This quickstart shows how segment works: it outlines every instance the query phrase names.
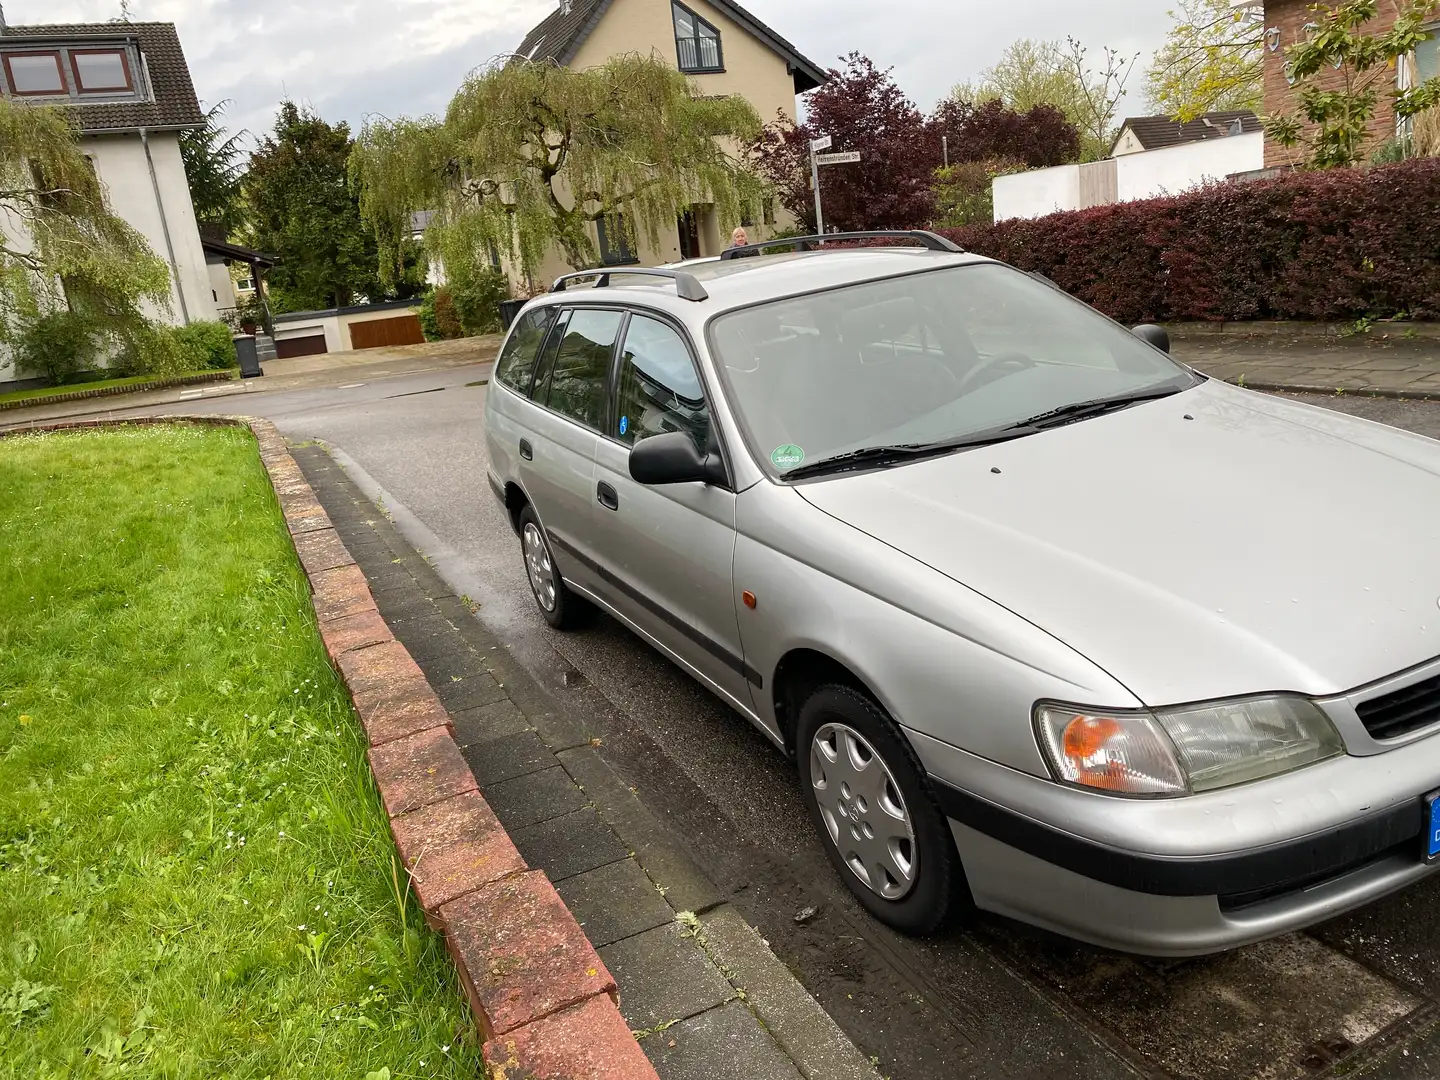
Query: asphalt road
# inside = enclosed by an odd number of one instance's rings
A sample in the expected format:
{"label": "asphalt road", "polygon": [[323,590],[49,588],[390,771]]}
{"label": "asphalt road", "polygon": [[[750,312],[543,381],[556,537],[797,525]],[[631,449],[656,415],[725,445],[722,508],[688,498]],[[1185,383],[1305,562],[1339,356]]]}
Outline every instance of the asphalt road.
{"label": "asphalt road", "polygon": [[[1313,931],[1201,961],[1144,961],[1078,945],[987,915],[938,938],[918,942],[893,934],[864,915],[832,872],[804,813],[791,767],[746,723],[622,627],[604,617],[583,632],[561,635],[546,627],[534,609],[514,536],[486,484],[483,421],[485,365],[347,386],[247,395],[245,409],[272,419],[290,440],[321,439],[458,591],[479,602],[479,615],[558,696],[582,679],[600,690],[614,707],[604,721],[604,753],[658,815],[672,824],[701,864],[884,1075],[899,1080],[975,1077],[1090,1077],[1299,1078],[1363,1068],[1368,1076],[1436,1076],[1440,1052],[1426,1040],[1440,1019],[1440,952],[1432,944],[1440,881],[1435,880]],[[1338,396],[1317,403],[1440,438],[1440,405]],[[233,403],[200,399],[157,411],[229,411]],[[810,906],[818,913],[797,923],[794,915]]]}

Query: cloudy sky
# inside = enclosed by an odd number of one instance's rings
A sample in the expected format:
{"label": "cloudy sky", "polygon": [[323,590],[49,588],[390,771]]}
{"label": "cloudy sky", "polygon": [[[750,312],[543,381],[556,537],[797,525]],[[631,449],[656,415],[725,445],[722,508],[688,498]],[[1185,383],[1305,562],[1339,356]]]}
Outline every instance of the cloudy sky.
{"label": "cloudy sky", "polygon": [[[357,126],[366,114],[411,115],[441,112],[465,73],[495,55],[515,48],[526,31],[554,6],[553,0],[213,0],[131,0],[132,19],[176,22],[200,98],[208,103],[231,98],[231,127],[262,131],[270,127],[276,102],[286,96],[312,105],[327,119],[345,119]],[[1015,38],[1076,36],[1098,53],[1102,44],[1147,57],[1161,40],[1168,23],[1165,0],[878,0],[744,0],[745,6],[822,67],[835,65],[840,55],[859,48],[882,66],[893,66],[900,86],[926,110],[956,83],[972,78]],[[0,0],[12,24],[107,20],[119,15],[119,0]],[[1120,113],[1144,111],[1138,69]]]}

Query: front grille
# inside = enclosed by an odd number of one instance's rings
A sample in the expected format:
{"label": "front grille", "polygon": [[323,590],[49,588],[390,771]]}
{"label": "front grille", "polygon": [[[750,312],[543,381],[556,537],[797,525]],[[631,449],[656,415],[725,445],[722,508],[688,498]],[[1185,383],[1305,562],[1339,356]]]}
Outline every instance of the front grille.
{"label": "front grille", "polygon": [[1388,694],[1360,703],[1357,707],[1358,714],[1369,734],[1376,739],[1395,738],[1440,721],[1440,674]]}

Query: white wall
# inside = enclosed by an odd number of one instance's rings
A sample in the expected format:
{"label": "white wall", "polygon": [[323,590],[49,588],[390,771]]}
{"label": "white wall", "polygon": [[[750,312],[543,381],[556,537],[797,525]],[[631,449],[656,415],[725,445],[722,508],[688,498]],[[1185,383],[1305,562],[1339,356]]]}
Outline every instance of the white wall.
{"label": "white wall", "polygon": [[314,315],[298,319],[288,320],[275,319],[275,341],[281,341],[296,338],[316,336],[323,332],[326,342],[326,352],[331,353],[349,350],[348,334],[342,333],[341,320],[337,315]]}
{"label": "white wall", "polygon": [[1179,193],[1209,182],[1221,181],[1231,174],[1262,169],[1264,164],[1264,132],[1253,132],[1239,135],[1208,139],[1136,154],[1123,155],[1116,160],[1119,202]]}
{"label": "white wall", "polygon": [[1064,165],[996,177],[993,183],[994,221],[1000,221],[1015,218],[1035,218],[1062,210],[1076,209],[1080,206],[1078,165]]}
{"label": "white wall", "polygon": [[234,285],[228,265],[220,257],[211,256],[207,262],[207,271],[210,289],[218,309],[232,308],[236,306],[236,298]]}
{"label": "white wall", "polygon": [[[1263,168],[1264,148],[1263,133],[1254,133],[1209,139],[1142,153],[1125,154],[1114,159],[1118,199],[1122,202],[1184,192],[1210,181],[1220,181],[1232,174]],[[1012,218],[1034,218],[1058,211],[1082,208],[1078,165],[1066,165],[998,177],[993,182],[994,221]]]}
{"label": "white wall", "polygon": [[217,316],[217,305],[211,295],[212,286],[179,149],[178,136],[173,132],[150,132],[147,139],[156,174],[153,184],[142,140],[134,134],[83,137],[80,148],[91,157],[104,188],[112,211],[143,234],[154,253],[169,264],[170,260],[161,213],[161,205],[174,256],[170,312],[154,311],[155,316],[176,325],[198,320],[214,320]]}

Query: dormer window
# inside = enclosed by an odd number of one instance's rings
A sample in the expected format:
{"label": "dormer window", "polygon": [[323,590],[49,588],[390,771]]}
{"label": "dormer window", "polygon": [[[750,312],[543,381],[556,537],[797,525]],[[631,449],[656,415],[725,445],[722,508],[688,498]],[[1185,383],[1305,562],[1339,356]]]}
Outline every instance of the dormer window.
{"label": "dormer window", "polygon": [[678,69],[685,73],[707,73],[722,72],[724,68],[718,29],[682,4],[675,1],[672,8],[677,48]]}
{"label": "dormer window", "polygon": [[77,89],[81,94],[100,93],[122,93],[134,90],[125,50],[119,49],[71,49],[70,54]]}
{"label": "dormer window", "polygon": [[61,56],[59,52],[28,51],[3,54],[3,59],[6,76],[12,93],[21,96],[66,94],[67,90],[61,71]]}

